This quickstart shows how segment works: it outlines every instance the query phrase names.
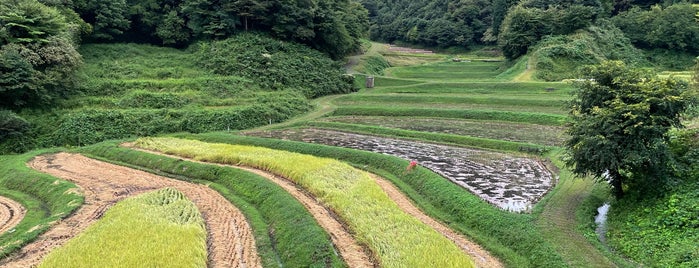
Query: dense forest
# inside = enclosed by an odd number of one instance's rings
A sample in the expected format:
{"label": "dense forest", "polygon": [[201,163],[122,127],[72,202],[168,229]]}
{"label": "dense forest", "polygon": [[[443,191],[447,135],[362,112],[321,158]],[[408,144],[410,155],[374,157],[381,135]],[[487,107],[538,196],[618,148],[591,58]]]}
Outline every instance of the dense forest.
{"label": "dense forest", "polygon": [[[699,52],[699,26],[696,22],[697,9],[688,1],[667,1],[567,0],[563,1],[541,0],[471,0],[449,1],[401,0],[395,1],[361,0],[369,12],[371,39],[387,42],[399,42],[431,47],[461,47],[470,48],[482,46],[498,46],[508,59],[514,59],[530,52],[539,41],[564,36],[578,32],[590,32],[594,35],[611,35],[618,45],[633,46],[646,50],[671,50],[670,54],[695,53]],[[612,59],[626,60],[626,55],[592,55]],[[585,44],[589,46],[575,51],[566,51],[565,53],[584,53],[585,48],[595,45]],[[688,64],[684,64],[676,68],[687,68]]]}

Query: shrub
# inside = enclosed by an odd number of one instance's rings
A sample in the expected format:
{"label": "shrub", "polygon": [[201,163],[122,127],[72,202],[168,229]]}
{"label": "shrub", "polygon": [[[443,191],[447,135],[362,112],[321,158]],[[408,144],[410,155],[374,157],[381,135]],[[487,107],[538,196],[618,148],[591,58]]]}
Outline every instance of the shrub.
{"label": "shrub", "polygon": [[221,75],[236,75],[256,80],[263,88],[277,90],[292,88],[296,88],[302,91],[306,97],[313,98],[325,95],[354,92],[358,89],[354,87],[352,78],[345,78],[344,71],[339,63],[332,60],[320,52],[311,49],[302,45],[278,40],[259,34],[246,33],[237,35],[225,40],[208,43],[201,43],[195,48],[196,60],[203,67]]}

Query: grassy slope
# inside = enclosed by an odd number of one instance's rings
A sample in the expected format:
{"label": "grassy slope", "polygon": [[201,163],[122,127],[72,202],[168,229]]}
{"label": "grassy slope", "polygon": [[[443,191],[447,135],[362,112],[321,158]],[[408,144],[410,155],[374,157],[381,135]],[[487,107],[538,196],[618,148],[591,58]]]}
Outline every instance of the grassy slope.
{"label": "grassy slope", "polygon": [[80,266],[125,267],[156,267],[160,266],[177,267],[205,267],[207,262],[206,245],[206,230],[202,216],[194,204],[180,192],[172,188],[165,188],[124,200],[109,209],[99,221],[61,247],[51,252],[38,267],[76,267]]}

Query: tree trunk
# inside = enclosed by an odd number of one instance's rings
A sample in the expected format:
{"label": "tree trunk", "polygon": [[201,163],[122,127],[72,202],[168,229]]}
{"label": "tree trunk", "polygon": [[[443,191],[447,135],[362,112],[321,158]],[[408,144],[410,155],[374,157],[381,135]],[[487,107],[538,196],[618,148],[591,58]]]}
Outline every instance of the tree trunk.
{"label": "tree trunk", "polygon": [[624,192],[622,186],[623,178],[621,174],[616,170],[610,170],[609,172],[611,187],[612,185],[613,193],[614,195],[617,200],[622,198],[624,194]]}

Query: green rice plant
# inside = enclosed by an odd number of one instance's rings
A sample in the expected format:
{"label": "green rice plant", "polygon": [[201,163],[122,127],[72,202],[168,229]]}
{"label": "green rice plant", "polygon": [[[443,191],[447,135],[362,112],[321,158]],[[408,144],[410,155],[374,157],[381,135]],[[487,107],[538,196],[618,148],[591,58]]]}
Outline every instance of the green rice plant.
{"label": "green rice plant", "polygon": [[25,216],[20,223],[11,230],[0,235],[0,258],[4,257],[32,241],[41,234],[48,230],[52,223],[66,217],[82,205],[84,200],[78,189],[74,184],[31,169],[25,163],[39,154],[55,152],[57,150],[41,150],[19,155],[0,155],[0,195],[8,197],[18,202],[27,209]]}
{"label": "green rice plant", "polygon": [[349,226],[356,234],[358,241],[367,245],[377,256],[378,260],[383,267],[473,267],[473,262],[458,247],[437,232],[400,210],[396,205],[367,174],[338,161],[259,147],[205,143],[197,141],[169,138],[141,138],[135,143],[141,147],[211,162],[247,165],[266,170],[288,178],[302,186],[335,211]]}
{"label": "green rice plant", "polygon": [[407,160],[391,156],[351,149],[298,142],[231,135],[227,133],[206,133],[204,134],[185,134],[175,135],[181,138],[195,139],[210,142],[258,146],[341,160],[379,175],[391,181],[428,215],[447,224],[453,229],[465,235],[495,255],[509,267],[566,267],[565,263],[552,244],[545,239],[537,228],[535,214],[515,214],[500,210],[489,204],[455,184],[428,169],[420,168],[405,174],[405,168],[408,164]]}
{"label": "green rice plant", "polygon": [[38,267],[207,267],[206,230],[202,216],[194,204],[180,192],[172,188],[164,188],[123,200],[108,210],[102,218],[63,246],[52,251]]}
{"label": "green rice plant", "polygon": [[331,114],[334,116],[345,116],[349,115],[368,116],[415,116],[424,117],[451,118],[505,121],[546,125],[555,126],[559,126],[564,124],[566,120],[566,115],[559,115],[539,113],[503,111],[493,110],[446,109],[426,108],[395,107],[377,106],[346,106],[344,107],[339,107]]}
{"label": "green rice plant", "polygon": [[264,267],[346,267],[345,263],[337,256],[329,236],[300,202],[279,186],[272,182],[258,175],[245,171],[229,167],[192,162],[130,149],[119,146],[120,141],[110,141],[80,148],[81,153],[118,164],[129,166],[176,179],[202,183],[215,190],[241,210],[252,227],[258,254]]}

